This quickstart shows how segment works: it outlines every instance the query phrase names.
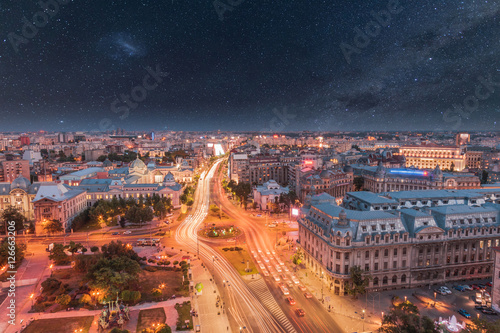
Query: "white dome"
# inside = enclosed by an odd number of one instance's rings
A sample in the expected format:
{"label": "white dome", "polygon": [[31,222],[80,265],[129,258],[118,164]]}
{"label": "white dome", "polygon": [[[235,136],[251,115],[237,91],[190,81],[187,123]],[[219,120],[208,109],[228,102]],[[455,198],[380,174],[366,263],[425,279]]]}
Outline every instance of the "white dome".
{"label": "white dome", "polygon": [[15,179],[14,180],[11,184],[11,189],[18,188],[20,188],[24,190],[27,190],[31,184],[29,180],[21,175]]}

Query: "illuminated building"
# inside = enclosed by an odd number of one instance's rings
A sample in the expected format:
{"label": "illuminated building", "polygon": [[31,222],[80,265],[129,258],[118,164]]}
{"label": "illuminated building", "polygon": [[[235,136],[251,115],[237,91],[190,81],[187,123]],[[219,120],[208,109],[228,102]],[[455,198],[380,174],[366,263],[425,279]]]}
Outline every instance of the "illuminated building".
{"label": "illuminated building", "polygon": [[273,205],[278,202],[280,195],[289,193],[289,187],[281,187],[275,180],[271,180],[260,186],[254,187],[253,192],[254,203],[256,203],[258,208],[262,210],[273,210],[274,206]]}
{"label": "illuminated building", "polygon": [[8,160],[0,161],[0,182],[8,182],[10,183],[20,175],[24,177],[29,179],[30,177],[29,160],[15,159],[13,160]]}
{"label": "illuminated building", "polygon": [[75,189],[60,183],[43,183],[40,186],[33,201],[35,220],[35,231],[37,235],[45,234],[44,223],[50,220],[56,220],[60,222],[67,233],[71,228],[71,222],[75,216],[87,207],[86,192],[82,189]]}
{"label": "illuminated building", "polygon": [[470,169],[480,169],[482,166],[482,162],[483,152],[481,151],[468,151],[465,153],[466,163],[466,167]]}
{"label": "illuminated building", "polygon": [[400,168],[392,169],[386,169],[380,162],[377,167],[359,166],[353,166],[356,175],[363,177],[364,181],[363,188],[374,193],[397,191],[425,190],[430,189],[472,189],[481,187],[479,176],[469,173],[443,173],[438,165],[432,170],[404,169]]}
{"label": "illuminated building", "polygon": [[20,175],[10,183],[0,183],[0,215],[7,207],[12,206],[18,209],[28,221],[34,219],[34,208],[32,202],[41,183],[37,183],[31,184],[29,180],[21,175]]}
{"label": "illuminated building", "polygon": [[459,146],[441,146],[430,143],[428,144],[417,145],[411,146],[407,145],[400,148],[400,154],[405,156],[406,160],[406,166],[411,167],[412,166],[421,169],[434,169],[438,164],[441,168],[450,170],[453,166],[453,171],[462,171],[466,165],[466,159],[464,154],[461,154],[461,150]]}
{"label": "illuminated building", "polygon": [[[491,278],[493,270],[493,257],[492,248],[499,245],[500,239],[499,206],[489,203],[480,206],[458,205],[449,205],[418,210],[411,208],[389,211],[361,211],[348,209],[335,204],[335,198],[324,193],[316,196],[308,196],[301,210],[299,220],[299,236],[298,243],[304,253],[304,264],[318,276],[325,274],[326,285],[333,290],[335,294],[344,295],[346,291],[346,285],[351,280],[349,272],[351,267],[358,266],[372,276],[367,289],[371,291],[420,287],[438,283],[442,284],[457,281]],[[378,199],[373,202],[379,203]]]}
{"label": "illuminated building", "polygon": [[117,179],[84,179],[75,189],[85,190],[86,194],[86,205],[90,207],[96,202],[100,200],[111,200],[114,198],[122,198],[126,199],[131,198],[138,199],[142,196],[144,198],[156,195],[162,198],[170,198],[174,208],[181,208],[180,196],[182,193],[182,186],[176,182],[172,173],[168,173],[163,179],[162,183],[129,184]]}

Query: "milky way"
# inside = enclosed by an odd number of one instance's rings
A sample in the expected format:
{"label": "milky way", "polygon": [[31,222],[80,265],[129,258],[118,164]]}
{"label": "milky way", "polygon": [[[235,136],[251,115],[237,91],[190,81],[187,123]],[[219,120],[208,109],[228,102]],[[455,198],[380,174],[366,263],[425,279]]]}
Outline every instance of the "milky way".
{"label": "milky way", "polygon": [[[157,1],[109,2],[73,1],[60,7],[47,24],[15,52],[7,34],[15,32],[22,37],[23,16],[31,19],[40,8],[37,3],[9,0],[0,7],[0,27],[3,35],[0,53],[0,130],[16,129],[81,130],[97,129],[104,118],[113,126],[129,129],[165,128],[183,130],[217,129],[290,131],[301,130],[413,130],[417,129],[446,130],[496,130],[500,112],[500,27],[499,23],[500,3],[496,1],[407,1],[397,5],[393,0],[362,2],[332,1],[297,1],[244,2],[224,13],[222,21],[210,1]],[[124,119],[111,106],[114,100],[141,88],[148,69],[158,67],[168,75],[128,110]],[[493,91],[485,99],[477,99],[474,92],[484,79],[489,77]],[[351,53],[346,57],[345,45],[349,45]]]}

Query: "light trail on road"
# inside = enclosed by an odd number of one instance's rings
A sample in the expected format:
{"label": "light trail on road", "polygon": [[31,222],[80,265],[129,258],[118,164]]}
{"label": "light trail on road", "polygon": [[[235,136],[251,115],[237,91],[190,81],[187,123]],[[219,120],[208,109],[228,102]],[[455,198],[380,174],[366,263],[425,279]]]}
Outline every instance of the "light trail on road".
{"label": "light trail on road", "polygon": [[199,247],[199,254],[205,263],[210,263],[217,274],[225,280],[230,281],[229,285],[226,288],[229,298],[227,307],[233,318],[240,327],[246,327],[246,331],[251,332],[294,332],[294,330],[285,330],[278,321],[261,303],[231,264],[225,258],[220,256],[218,252],[202,242],[197,242],[197,232],[200,225],[204,220],[208,213],[210,200],[210,182],[221,161],[219,159],[211,168],[208,172],[204,172],[200,178],[195,196],[194,213],[187,217],[179,226],[176,231],[175,236],[176,241],[186,247],[190,248],[193,252],[197,252]]}

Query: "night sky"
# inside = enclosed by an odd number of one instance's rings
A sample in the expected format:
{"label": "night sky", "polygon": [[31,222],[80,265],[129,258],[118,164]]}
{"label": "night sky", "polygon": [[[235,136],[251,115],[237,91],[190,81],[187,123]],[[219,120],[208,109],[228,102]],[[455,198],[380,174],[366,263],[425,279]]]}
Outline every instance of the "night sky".
{"label": "night sky", "polygon": [[[0,130],[34,130],[67,131],[123,128],[129,130],[268,130],[272,131],[403,130],[496,130],[500,114],[500,2],[491,0],[443,1],[415,0],[396,4],[395,0],[373,1],[296,0],[280,1],[219,0],[219,12],[226,5],[227,12],[217,13],[212,0],[116,1],[60,0],[57,12],[51,5],[44,16],[37,1],[6,0],[1,2],[0,13]],[[389,8],[392,14],[378,17],[383,27],[374,24],[376,13]],[[368,25],[371,36],[354,37]],[[35,31],[28,27],[35,19],[40,27]]]}

